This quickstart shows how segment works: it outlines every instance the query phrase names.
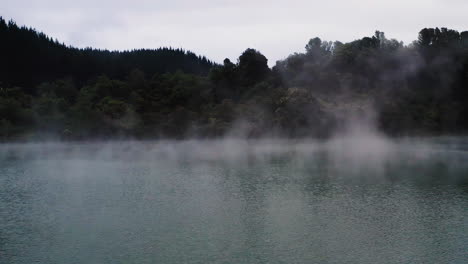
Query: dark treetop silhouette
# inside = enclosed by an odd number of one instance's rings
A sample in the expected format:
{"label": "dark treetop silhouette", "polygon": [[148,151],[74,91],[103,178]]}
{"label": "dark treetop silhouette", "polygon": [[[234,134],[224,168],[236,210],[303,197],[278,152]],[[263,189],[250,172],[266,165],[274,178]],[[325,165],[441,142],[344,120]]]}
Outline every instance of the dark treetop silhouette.
{"label": "dark treetop silhouette", "polygon": [[235,64],[226,58],[221,66],[205,58],[180,49],[162,48],[151,50],[113,51],[75,48],[64,45],[31,28],[19,27],[12,21],[8,22],[0,18],[0,140],[56,138],[79,139],[125,137],[146,138],[218,137],[228,134],[253,137],[278,135],[292,137],[327,137],[341,127],[353,112],[357,116],[373,116],[378,128],[387,134],[398,135],[465,133],[468,128],[468,31],[460,32],[444,28],[424,28],[419,33],[418,40],[406,46],[394,39],[388,40],[383,32],[348,43],[323,41],[315,37],[307,43],[304,53],[294,53],[270,69],[267,64],[267,58],[255,49],[246,49]]}

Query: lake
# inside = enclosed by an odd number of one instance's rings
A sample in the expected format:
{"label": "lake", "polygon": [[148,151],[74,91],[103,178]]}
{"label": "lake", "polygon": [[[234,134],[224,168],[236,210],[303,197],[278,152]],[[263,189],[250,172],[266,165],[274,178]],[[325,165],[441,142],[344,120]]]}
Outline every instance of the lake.
{"label": "lake", "polygon": [[392,140],[381,137],[365,136],[322,141],[306,140],[238,140],[234,139],[195,141],[128,141],[73,143],[13,143],[0,145],[0,263],[87,263],[393,263],[468,263],[468,137],[413,138]]}

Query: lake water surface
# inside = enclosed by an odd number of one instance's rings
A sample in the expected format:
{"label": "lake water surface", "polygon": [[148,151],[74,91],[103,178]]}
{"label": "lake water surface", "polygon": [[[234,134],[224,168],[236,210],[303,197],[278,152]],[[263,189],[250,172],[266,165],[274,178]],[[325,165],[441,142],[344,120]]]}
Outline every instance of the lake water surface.
{"label": "lake water surface", "polygon": [[87,263],[392,263],[468,263],[468,138],[454,137],[423,139],[410,139],[394,141],[373,137],[330,140],[326,142],[271,140],[256,141],[234,140],[163,142],[57,143],[0,144],[0,263]]}

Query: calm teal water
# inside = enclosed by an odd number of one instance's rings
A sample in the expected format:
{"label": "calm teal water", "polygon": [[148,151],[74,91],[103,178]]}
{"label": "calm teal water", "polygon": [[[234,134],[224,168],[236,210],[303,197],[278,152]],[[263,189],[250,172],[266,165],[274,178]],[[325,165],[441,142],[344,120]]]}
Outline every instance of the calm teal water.
{"label": "calm teal water", "polygon": [[393,142],[378,138],[332,140],[328,143],[287,141],[227,141],[145,142],[17,144],[0,144],[0,263],[287,263],[468,263],[468,138],[442,138]]}

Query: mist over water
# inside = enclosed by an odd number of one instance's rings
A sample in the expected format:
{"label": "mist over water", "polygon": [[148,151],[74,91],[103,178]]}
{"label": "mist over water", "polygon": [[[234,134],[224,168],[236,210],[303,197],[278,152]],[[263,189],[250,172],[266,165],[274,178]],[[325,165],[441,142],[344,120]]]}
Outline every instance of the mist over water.
{"label": "mist over water", "polygon": [[310,140],[247,140],[241,139],[170,141],[123,141],[117,142],[4,144],[0,146],[0,263],[466,263],[468,242],[468,137],[388,139],[362,125],[326,141]]}

